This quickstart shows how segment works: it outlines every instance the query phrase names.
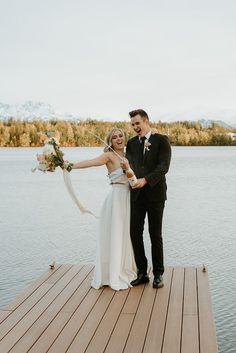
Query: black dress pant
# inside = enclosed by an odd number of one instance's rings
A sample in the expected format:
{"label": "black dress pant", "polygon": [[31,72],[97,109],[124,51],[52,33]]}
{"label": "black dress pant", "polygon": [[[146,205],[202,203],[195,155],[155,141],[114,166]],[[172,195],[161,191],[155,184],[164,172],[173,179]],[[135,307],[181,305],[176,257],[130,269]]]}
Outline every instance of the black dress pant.
{"label": "black dress pant", "polygon": [[131,239],[134,251],[135,260],[138,270],[138,274],[142,273],[143,274],[147,274],[147,259],[145,255],[144,245],[143,238],[143,234],[145,218],[146,214],[148,215],[148,225],[151,243],[151,248],[153,271],[154,276],[162,275],[164,271],[163,246],[162,233],[162,221],[165,201],[157,202],[148,200],[144,189],[141,189],[138,197],[136,201],[131,201],[131,220],[130,227]]}

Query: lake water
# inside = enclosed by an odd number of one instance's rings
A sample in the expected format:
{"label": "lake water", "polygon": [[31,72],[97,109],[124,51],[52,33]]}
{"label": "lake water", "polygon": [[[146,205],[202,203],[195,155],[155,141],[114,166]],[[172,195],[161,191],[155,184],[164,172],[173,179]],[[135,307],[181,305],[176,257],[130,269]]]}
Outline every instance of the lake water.
{"label": "lake water", "polygon": [[[199,265],[206,264],[208,267],[214,314],[216,323],[218,342],[221,353],[236,353],[236,236],[236,147],[173,147],[173,156],[170,170],[167,176],[168,186],[168,199],[165,209],[163,231],[166,265]],[[31,172],[31,168],[36,164],[35,156],[42,149],[34,148],[0,148],[0,245],[0,307],[4,306],[33,280],[48,269],[48,265],[54,260],[58,263],[94,262],[98,220],[90,215],[81,215],[78,209],[70,198],[65,188],[61,170],[52,173]],[[76,170],[71,173],[72,181],[78,196],[85,206],[97,214],[110,187],[104,166],[85,170]],[[97,156],[102,150],[101,148],[64,148],[65,158],[71,161],[77,161]],[[145,229],[145,242],[149,259],[150,251],[147,229]]]}

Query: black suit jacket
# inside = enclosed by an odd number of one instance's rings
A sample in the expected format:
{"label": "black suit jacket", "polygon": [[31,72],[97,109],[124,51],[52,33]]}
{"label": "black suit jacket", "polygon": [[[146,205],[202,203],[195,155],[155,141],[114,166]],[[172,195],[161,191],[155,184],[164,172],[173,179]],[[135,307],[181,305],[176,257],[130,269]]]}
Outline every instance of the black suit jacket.
{"label": "black suit jacket", "polygon": [[148,142],[151,144],[148,148],[149,150],[146,149],[144,155],[142,154],[139,137],[137,136],[130,139],[127,144],[126,152],[126,156],[129,161],[130,165],[134,172],[137,178],[141,178],[145,177],[148,183],[141,189],[131,189],[131,201],[135,201],[137,199],[140,192],[146,192],[147,198],[151,201],[163,201],[167,199],[166,191],[167,191],[166,179],[165,174],[168,172],[171,158],[171,147],[167,136],[155,133],[151,135]]}

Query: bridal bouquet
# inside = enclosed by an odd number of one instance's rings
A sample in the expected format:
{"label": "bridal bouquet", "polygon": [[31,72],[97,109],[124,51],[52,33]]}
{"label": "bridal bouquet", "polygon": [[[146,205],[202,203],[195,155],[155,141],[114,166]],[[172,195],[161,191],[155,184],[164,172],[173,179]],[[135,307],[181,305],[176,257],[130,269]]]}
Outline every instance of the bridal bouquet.
{"label": "bridal bouquet", "polygon": [[69,173],[72,169],[73,163],[69,163],[68,161],[64,161],[63,157],[64,153],[60,149],[59,144],[59,140],[56,138],[51,136],[52,133],[48,132],[46,134],[47,138],[44,144],[44,147],[41,154],[37,154],[38,165],[32,169],[32,172],[39,170],[45,173],[48,172],[54,172],[57,167],[62,167],[63,171],[63,176],[66,187],[71,197],[78,207],[82,213],[87,213],[91,214],[97,218],[94,214],[83,206],[75,194],[70,178]]}
{"label": "bridal bouquet", "polygon": [[31,170],[33,171],[33,172],[37,170],[37,169],[45,173],[46,172],[54,172],[57,167],[59,166],[63,166],[64,162],[63,155],[64,155],[59,146],[59,142],[56,138],[52,137],[49,137],[45,142],[44,148],[43,149],[42,154],[37,154],[38,166]]}

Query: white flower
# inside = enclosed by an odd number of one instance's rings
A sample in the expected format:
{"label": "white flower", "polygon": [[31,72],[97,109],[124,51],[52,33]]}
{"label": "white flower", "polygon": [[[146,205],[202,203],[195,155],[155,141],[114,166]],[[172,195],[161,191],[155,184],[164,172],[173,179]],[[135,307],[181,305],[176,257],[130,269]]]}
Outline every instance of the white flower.
{"label": "white flower", "polygon": [[39,163],[38,168],[38,170],[45,172],[46,172],[48,168],[47,164],[43,163]]}
{"label": "white flower", "polygon": [[55,154],[55,149],[54,151],[53,145],[47,144],[46,143],[43,149],[43,153],[44,155],[48,155]]}
{"label": "white flower", "polygon": [[46,172],[54,172],[57,167],[62,166],[64,162],[63,157],[63,153],[60,149],[58,145],[59,145],[59,141],[58,140],[53,138],[49,138],[45,143],[41,154],[37,154],[38,167],[32,169],[33,173],[36,169],[45,173]]}
{"label": "white flower", "polygon": [[144,143],[144,151],[150,151],[149,147],[151,146],[151,143],[146,139]]}

